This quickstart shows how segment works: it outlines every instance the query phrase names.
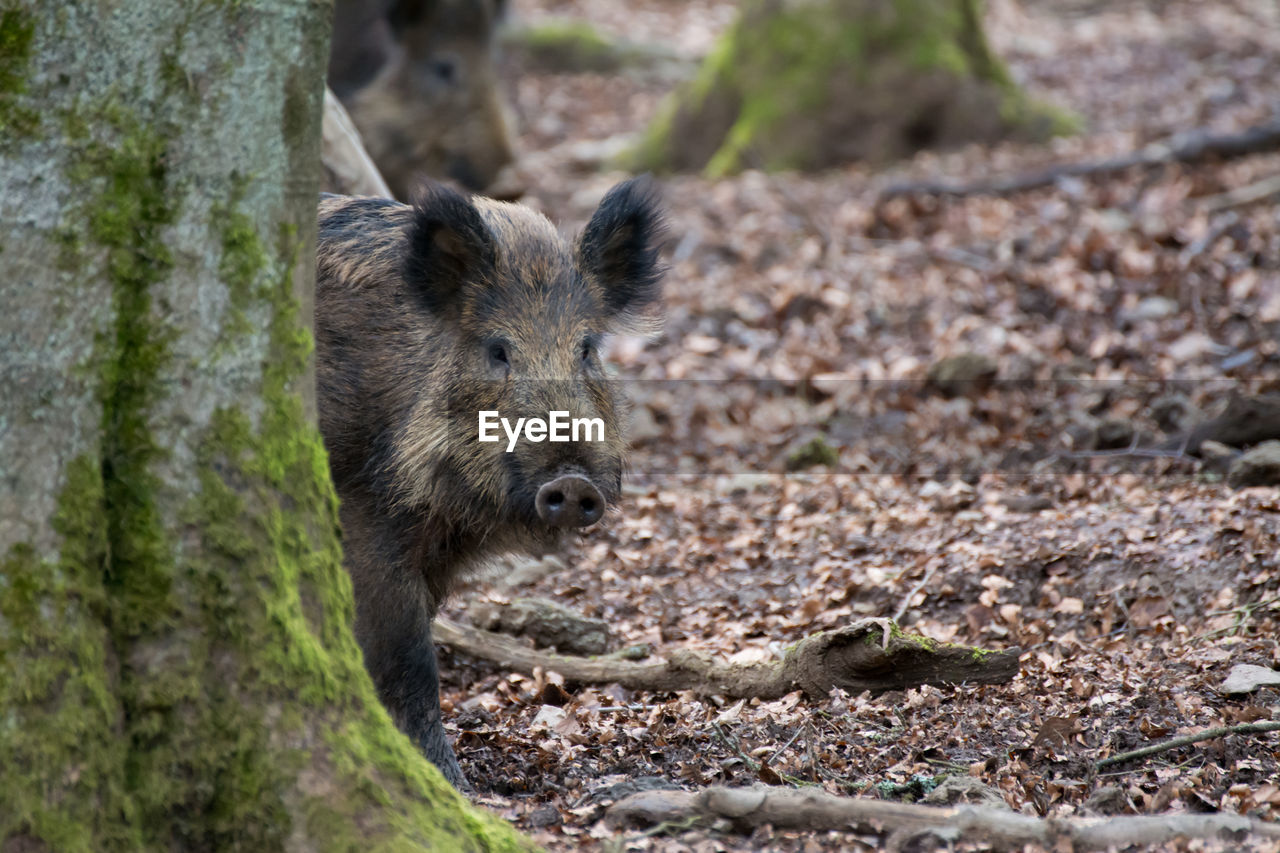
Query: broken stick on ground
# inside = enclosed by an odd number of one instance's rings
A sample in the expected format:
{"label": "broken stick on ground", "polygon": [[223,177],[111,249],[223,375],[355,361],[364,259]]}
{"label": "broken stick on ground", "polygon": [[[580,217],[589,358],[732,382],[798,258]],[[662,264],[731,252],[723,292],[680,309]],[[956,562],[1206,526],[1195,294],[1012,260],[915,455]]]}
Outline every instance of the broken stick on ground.
{"label": "broken stick on ground", "polygon": [[1090,818],[1037,818],[1005,809],[979,806],[935,807],[864,798],[841,797],[810,788],[798,789],[759,786],[744,788],[712,787],[696,793],[673,790],[655,790],[636,793],[610,806],[606,817],[613,825],[647,825],[694,820],[725,820],[741,831],[769,824],[776,829],[839,830],[890,834],[899,848],[912,837],[932,836],[942,842],[984,842],[1003,847],[1032,844],[1044,849],[1094,850],[1137,845],[1145,847],[1188,839],[1212,839],[1239,843],[1249,836],[1280,841],[1280,826],[1230,813]]}
{"label": "broken stick on ground", "polygon": [[1247,734],[1262,733],[1280,730],[1280,721],[1267,721],[1212,728],[1139,749],[1107,757],[1096,762],[1095,768],[1100,770],[1109,766],[1122,763],[1133,759],[1145,757],[1181,747],[1219,738],[1234,734]]}
{"label": "broken stick on ground", "polygon": [[928,684],[1001,683],[1011,680],[1018,670],[1019,648],[995,651],[938,642],[901,632],[891,620],[869,619],[806,637],[788,649],[782,660],[749,664],[729,664],[691,650],[672,650],[662,661],[638,662],[606,657],[584,658],[538,651],[503,636],[437,617],[433,630],[435,641],[527,674],[538,668],[559,673],[568,681],[583,683],[620,683],[629,688],[657,691],[694,691],[703,695],[718,695],[733,698],[777,698],[799,689],[814,697],[825,697],[835,687],[856,694],[866,690],[876,693]]}

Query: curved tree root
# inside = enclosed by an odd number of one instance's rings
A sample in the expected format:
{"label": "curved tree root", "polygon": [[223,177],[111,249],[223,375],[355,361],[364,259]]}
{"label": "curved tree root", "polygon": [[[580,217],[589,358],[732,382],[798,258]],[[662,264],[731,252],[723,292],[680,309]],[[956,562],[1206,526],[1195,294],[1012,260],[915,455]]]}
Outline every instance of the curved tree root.
{"label": "curved tree root", "polygon": [[503,635],[483,631],[438,617],[432,630],[435,639],[458,650],[528,674],[536,668],[557,672],[568,680],[583,683],[620,683],[630,688],[657,691],[685,691],[736,698],[775,699],[798,689],[814,697],[824,697],[836,686],[850,693],[882,692],[927,684],[998,683],[1008,682],[1018,672],[1019,649],[988,651],[970,647],[941,643],[901,632],[891,620],[870,619],[808,636],[789,649],[781,661],[741,665],[729,664],[692,650],[674,650],[663,661],[637,662],[605,657],[585,658],[532,650]]}
{"label": "curved tree root", "polygon": [[735,829],[744,830],[767,824],[779,829],[838,830],[891,834],[892,846],[900,847],[910,838],[929,834],[942,841],[985,842],[1003,848],[1032,844],[1048,849],[1093,850],[1137,845],[1145,848],[1182,839],[1210,839],[1239,843],[1250,837],[1280,840],[1280,826],[1232,814],[1182,814],[1101,818],[1037,818],[1003,809],[977,806],[935,807],[861,798],[841,797],[813,789],[754,787],[744,788],[712,787],[696,793],[670,790],[645,791],[622,799],[610,807],[605,817],[612,825],[653,824],[699,819],[728,821]]}

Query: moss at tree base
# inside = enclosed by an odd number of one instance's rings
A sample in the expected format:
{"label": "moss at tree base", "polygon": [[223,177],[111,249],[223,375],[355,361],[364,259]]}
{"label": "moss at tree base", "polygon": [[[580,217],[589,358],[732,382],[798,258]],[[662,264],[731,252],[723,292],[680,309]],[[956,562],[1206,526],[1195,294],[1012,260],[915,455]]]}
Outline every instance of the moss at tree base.
{"label": "moss at tree base", "polygon": [[[8,207],[0,205],[5,256],[17,272],[1,285],[0,340],[28,342],[3,365],[24,379],[6,384],[0,458],[38,460],[0,477],[0,507],[38,507],[0,530],[0,851],[316,850],[518,850],[530,846],[498,818],[470,807],[394,725],[379,703],[351,629],[355,610],[340,547],[336,498],[309,396],[313,387],[307,254],[314,225],[325,24],[322,6],[291,1],[201,6],[138,0],[127,4],[0,4],[0,129],[16,129],[15,116],[36,115],[40,121],[4,137]],[[60,322],[71,306],[90,306],[72,322]]]}
{"label": "moss at tree base", "polygon": [[1014,84],[1003,64],[991,51],[981,30],[980,0],[751,0],[692,80],[672,96],[629,159],[633,168],[661,171],[704,171],[714,177],[745,169],[819,169],[851,161],[895,159],[925,149],[1012,138],[1035,140],[1072,130],[1074,122],[1066,113],[1034,102]]}

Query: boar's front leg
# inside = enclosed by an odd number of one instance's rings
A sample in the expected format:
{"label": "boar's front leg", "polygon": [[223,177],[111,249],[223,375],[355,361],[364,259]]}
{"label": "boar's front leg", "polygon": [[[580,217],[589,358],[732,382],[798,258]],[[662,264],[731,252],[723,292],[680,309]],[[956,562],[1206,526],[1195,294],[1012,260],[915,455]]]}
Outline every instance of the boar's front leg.
{"label": "boar's front leg", "polygon": [[352,500],[342,504],[345,560],[352,578],[356,609],[355,635],[363,651],[365,663],[381,700],[396,723],[457,789],[469,788],[444,731],[440,701],[440,682],[431,625],[436,603],[422,573],[409,563],[411,536],[390,517],[374,520],[360,510],[362,502]]}
{"label": "boar's front leg", "polygon": [[[364,644],[367,664],[382,701],[400,729],[404,731],[455,787],[461,790],[469,789],[444,730],[440,702],[440,686],[436,655],[430,629],[430,615],[424,608],[411,620],[407,620],[391,632],[386,622],[374,629],[381,635],[375,643]],[[375,645],[379,650],[376,660],[370,661],[367,649]]]}

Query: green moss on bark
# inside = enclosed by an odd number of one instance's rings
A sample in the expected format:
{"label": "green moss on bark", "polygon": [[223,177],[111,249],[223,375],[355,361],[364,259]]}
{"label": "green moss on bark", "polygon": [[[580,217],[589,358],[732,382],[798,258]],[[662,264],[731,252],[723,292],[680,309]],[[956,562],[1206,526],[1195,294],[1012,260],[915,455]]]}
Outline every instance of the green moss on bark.
{"label": "green moss on bark", "polygon": [[714,177],[746,168],[819,168],[858,159],[886,160],[921,149],[1015,136],[1037,138],[1068,129],[1062,112],[1040,108],[1018,89],[997,57],[991,52],[981,29],[978,0],[821,0],[781,3],[770,0],[754,0],[707,58],[695,79],[668,100],[631,158],[630,166],[655,170],[702,169]]}
{"label": "green moss on bark", "polygon": [[22,97],[26,92],[30,61],[32,56],[35,24],[29,13],[15,3],[6,3],[0,9],[0,139],[9,140],[17,139],[33,133],[39,125],[39,113],[22,102]]}
{"label": "green moss on bark", "polygon": [[[270,305],[269,354],[263,375],[262,408],[256,424],[244,410],[224,409],[216,413],[200,450],[201,491],[184,516],[202,535],[207,563],[201,566],[206,607],[233,640],[237,654],[256,660],[268,700],[278,702],[286,720],[326,731],[323,742],[311,742],[284,760],[286,767],[320,764],[333,768],[332,778],[305,802],[306,835],[328,850],[412,849],[417,845],[484,850],[523,849],[518,836],[502,822],[470,808],[392,724],[373,692],[350,628],[355,619],[352,592],[339,550],[337,506],[321,436],[306,412],[297,386],[307,378],[313,344],[293,292],[293,269],[301,243],[290,228],[280,232],[274,254],[269,253],[243,212],[232,209],[228,219],[236,239],[224,242],[224,270],[242,279],[227,286],[251,294],[253,303]],[[229,576],[246,585],[237,593],[226,585]],[[387,805],[385,810],[370,810],[370,803]],[[276,732],[289,726],[277,720]]]}
{"label": "green moss on bark", "polygon": [[278,847],[289,825],[280,793],[286,767],[269,767],[268,730],[261,722],[262,711],[236,694],[234,683],[209,677],[218,647],[209,634],[192,627],[208,624],[185,597],[191,565],[184,560],[160,502],[167,491],[155,470],[171,456],[155,434],[154,410],[166,392],[162,377],[172,361],[171,346],[175,334],[154,304],[156,289],[172,275],[175,264],[165,239],[166,230],[177,221],[184,195],[167,173],[174,128],[148,125],[116,104],[105,110],[116,133],[113,143],[89,142],[72,178],[90,191],[79,215],[85,223],[86,243],[105,253],[105,269],[111,284],[114,327],[99,345],[102,427],[101,472],[110,559],[105,566],[104,591],[111,605],[104,616],[115,647],[122,656],[118,694],[124,708],[125,776],[129,800],[144,847]]}
{"label": "green moss on bark", "polygon": [[[86,851],[202,849],[279,850],[289,844],[315,849],[518,849],[522,843],[509,827],[468,807],[389,720],[376,699],[354,639],[351,586],[340,559],[336,504],[321,438],[301,394],[310,381],[311,340],[296,292],[308,208],[282,199],[276,189],[230,180],[224,186],[192,167],[208,129],[192,130],[192,122],[215,123],[221,97],[206,59],[181,28],[152,56],[156,73],[95,82],[83,99],[54,82],[41,94],[46,125],[59,128],[59,174],[46,185],[63,194],[62,221],[44,232],[65,275],[49,278],[73,300],[89,277],[108,285],[111,312],[81,373],[98,407],[83,414],[98,425],[97,444],[65,466],[53,526],[60,545],[55,557],[18,543],[0,557],[0,847]],[[89,33],[101,23],[89,7],[63,6],[34,28],[21,8],[0,4],[0,100],[24,89],[28,66],[68,18]],[[282,94],[283,152],[298,176],[319,168],[314,156],[323,50],[316,51],[315,68],[294,68]],[[205,318],[179,300],[200,297],[202,304],[226,306],[217,331],[241,364],[218,382],[215,364],[196,374],[176,355]],[[179,58],[190,60],[214,91],[201,100]],[[193,234],[206,234],[210,258],[192,250]],[[293,218],[280,227],[264,217]]]}
{"label": "green moss on bark", "polygon": [[238,209],[244,194],[244,181],[237,181],[228,204],[215,206],[213,219],[221,227],[219,236],[222,252],[218,272],[229,291],[229,302],[223,325],[219,347],[230,348],[235,340],[253,330],[245,313],[254,297],[253,286],[257,272],[267,268],[268,259],[262,248],[251,219]]}
{"label": "green moss on bark", "polygon": [[51,849],[72,853],[138,849],[141,840],[135,823],[124,771],[126,745],[119,735],[123,727],[123,709],[115,697],[117,661],[112,659],[110,637],[100,621],[109,605],[102,583],[108,555],[105,496],[98,460],[80,456],[68,465],[52,525],[63,541],[59,557],[52,562],[40,559],[28,545],[18,544],[0,559],[0,668],[7,674],[0,681],[0,707],[4,712],[0,751],[0,804],[0,840],[23,836],[40,840]]}
{"label": "green moss on bark", "polygon": [[113,293],[114,330],[101,355],[102,465],[111,556],[106,573],[108,589],[116,603],[112,610],[112,630],[121,637],[133,637],[171,620],[175,614],[165,603],[169,595],[172,546],[156,503],[158,482],[152,468],[164,452],[153,437],[149,417],[160,389],[159,376],[168,356],[168,344],[172,334],[153,318],[151,289],[169,275],[174,262],[161,234],[175,219],[177,210],[166,180],[166,134],[140,124],[125,128],[117,146],[93,145],[85,160],[87,185],[98,189],[84,211],[89,239],[106,250],[106,266]]}

